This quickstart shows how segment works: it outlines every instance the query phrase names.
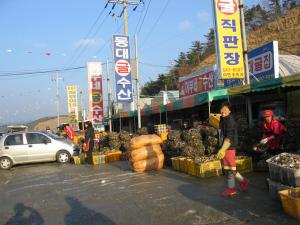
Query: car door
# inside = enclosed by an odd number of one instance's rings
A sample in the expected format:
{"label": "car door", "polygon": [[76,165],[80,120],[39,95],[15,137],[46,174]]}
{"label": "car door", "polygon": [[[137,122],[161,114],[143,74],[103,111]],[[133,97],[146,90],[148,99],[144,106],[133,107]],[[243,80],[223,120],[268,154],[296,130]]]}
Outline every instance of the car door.
{"label": "car door", "polygon": [[27,132],[26,135],[27,142],[28,148],[28,159],[30,162],[39,161],[47,161],[54,160],[55,158],[55,148],[54,150],[51,144],[51,139],[43,134],[39,133],[31,132]]}
{"label": "car door", "polygon": [[22,133],[20,134],[11,134],[6,137],[4,141],[4,150],[5,154],[9,156],[17,163],[26,163],[28,160],[28,149],[27,145],[25,145],[24,141],[24,137]]}

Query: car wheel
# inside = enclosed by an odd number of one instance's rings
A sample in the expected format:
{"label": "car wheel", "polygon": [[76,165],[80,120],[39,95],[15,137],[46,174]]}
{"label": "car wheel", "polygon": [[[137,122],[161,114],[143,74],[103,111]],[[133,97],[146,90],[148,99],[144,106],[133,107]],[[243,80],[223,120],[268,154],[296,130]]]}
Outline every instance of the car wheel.
{"label": "car wheel", "polygon": [[70,162],[70,153],[64,150],[60,151],[57,153],[57,162],[62,163],[66,163]]}
{"label": "car wheel", "polygon": [[7,157],[4,157],[0,158],[0,167],[1,169],[5,169],[7,170],[11,168],[13,164],[11,159]]}

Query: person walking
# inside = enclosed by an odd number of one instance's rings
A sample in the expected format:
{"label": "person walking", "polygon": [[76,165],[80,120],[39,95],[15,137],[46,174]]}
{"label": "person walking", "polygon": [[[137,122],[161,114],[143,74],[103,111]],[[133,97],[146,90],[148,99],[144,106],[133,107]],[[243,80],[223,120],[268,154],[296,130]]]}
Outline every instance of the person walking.
{"label": "person walking", "polygon": [[222,160],[223,168],[227,177],[227,189],[221,194],[225,197],[233,196],[237,194],[237,190],[235,186],[235,179],[239,180],[239,184],[241,191],[245,191],[247,189],[249,181],[243,177],[240,173],[236,171],[236,149],[238,145],[238,137],[237,124],[234,119],[231,113],[231,108],[230,103],[226,102],[222,104],[220,111],[221,115],[220,126],[220,142],[221,146],[217,154],[217,157]]}
{"label": "person walking", "polygon": [[92,154],[94,146],[94,142],[95,134],[94,129],[91,122],[89,121],[85,123],[85,144],[87,145],[87,149],[85,149],[85,150],[87,154],[87,162],[88,164],[92,164]]}

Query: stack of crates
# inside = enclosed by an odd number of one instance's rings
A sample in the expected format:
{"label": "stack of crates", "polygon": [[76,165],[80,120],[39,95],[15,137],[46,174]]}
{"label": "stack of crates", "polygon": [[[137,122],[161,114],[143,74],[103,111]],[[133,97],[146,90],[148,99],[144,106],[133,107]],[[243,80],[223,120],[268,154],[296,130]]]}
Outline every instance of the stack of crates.
{"label": "stack of crates", "polygon": [[120,161],[120,156],[121,158],[122,153],[121,151],[118,151],[114,152],[105,154],[105,162],[108,163],[116,161]]}
{"label": "stack of crates", "polygon": [[273,157],[267,160],[269,171],[270,178],[268,179],[269,187],[269,193],[272,198],[279,201],[280,197],[279,192],[283,190],[285,190],[289,189],[293,187],[300,187],[300,169],[284,167],[280,165],[274,163],[273,160],[274,157],[281,157],[285,155],[283,154],[292,154],[290,153],[280,153],[282,154]]}
{"label": "stack of crates", "polygon": [[171,158],[172,163],[172,167],[174,170],[182,172],[188,174],[192,176],[196,176],[202,178],[204,178],[218,176],[222,175],[222,168],[220,160],[217,160],[204,163],[198,164],[192,159],[184,157],[175,157]]}
{"label": "stack of crates", "polygon": [[175,171],[180,171],[179,157],[172,157],[171,159],[172,165],[172,169],[177,170]]}
{"label": "stack of crates", "polygon": [[167,128],[166,124],[160,124],[158,125],[154,125],[154,129],[156,134],[161,135],[163,133],[167,133]]}

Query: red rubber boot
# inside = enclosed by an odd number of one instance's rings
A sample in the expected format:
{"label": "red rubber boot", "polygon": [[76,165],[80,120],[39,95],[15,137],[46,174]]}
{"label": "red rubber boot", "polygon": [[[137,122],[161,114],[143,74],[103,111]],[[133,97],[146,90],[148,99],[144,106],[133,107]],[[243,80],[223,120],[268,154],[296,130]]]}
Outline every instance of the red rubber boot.
{"label": "red rubber boot", "polygon": [[222,194],[222,196],[227,197],[231,197],[237,194],[237,192],[236,188],[227,188]]}

